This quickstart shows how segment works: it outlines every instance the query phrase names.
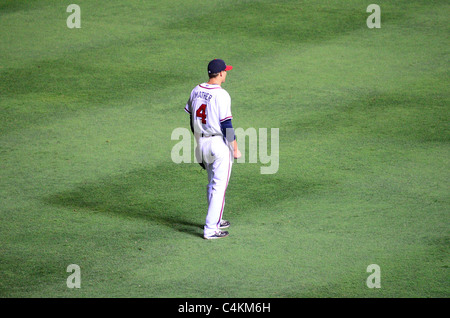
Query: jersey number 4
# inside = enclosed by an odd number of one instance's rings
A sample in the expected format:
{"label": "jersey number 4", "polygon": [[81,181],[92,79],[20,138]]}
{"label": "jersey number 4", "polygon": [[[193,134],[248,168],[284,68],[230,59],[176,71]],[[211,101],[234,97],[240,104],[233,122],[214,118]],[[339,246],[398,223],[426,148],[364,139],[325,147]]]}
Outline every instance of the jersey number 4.
{"label": "jersey number 4", "polygon": [[196,112],[196,116],[202,119],[202,124],[206,124],[206,117],[207,117],[206,113],[206,109],[207,105],[206,104],[202,104],[197,110]]}

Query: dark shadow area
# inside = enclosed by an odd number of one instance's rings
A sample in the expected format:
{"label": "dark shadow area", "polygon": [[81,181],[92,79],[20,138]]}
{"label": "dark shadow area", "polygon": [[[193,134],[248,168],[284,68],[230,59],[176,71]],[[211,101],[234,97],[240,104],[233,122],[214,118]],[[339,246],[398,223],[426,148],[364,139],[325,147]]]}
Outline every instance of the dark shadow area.
{"label": "dark shadow area", "polygon": [[56,193],[44,199],[46,203],[79,210],[87,210],[95,212],[110,213],[125,217],[131,217],[140,218],[146,221],[170,227],[178,231],[197,236],[201,234],[202,223],[205,217],[204,211],[205,203],[200,200],[204,198],[205,180],[206,176],[199,173],[199,169],[189,165],[179,165],[171,163],[167,163],[152,169],[144,169],[134,170],[127,173],[106,177],[95,182],[85,182],[70,191]]}
{"label": "dark shadow area", "polygon": [[[202,236],[203,222],[206,216],[206,190],[207,178],[206,173],[196,164],[184,164],[164,163],[152,169],[142,169],[134,170],[124,174],[113,175],[94,182],[86,182],[69,191],[57,193],[45,198],[45,202],[51,204],[73,209],[115,214],[124,217],[134,217],[169,227],[175,230],[196,236]],[[301,184],[297,179],[287,180],[276,175],[259,175],[259,167],[253,164],[251,169],[241,169],[232,176],[227,192],[227,208],[231,210],[236,209],[243,204],[248,207],[269,206],[288,198],[307,194],[315,189],[317,185],[307,184]]]}

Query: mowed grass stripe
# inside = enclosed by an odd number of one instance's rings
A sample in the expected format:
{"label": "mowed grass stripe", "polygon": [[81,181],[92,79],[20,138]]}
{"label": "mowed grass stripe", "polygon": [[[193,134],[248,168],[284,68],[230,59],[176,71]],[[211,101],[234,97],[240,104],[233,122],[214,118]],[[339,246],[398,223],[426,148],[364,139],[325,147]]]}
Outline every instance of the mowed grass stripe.
{"label": "mowed grass stripe", "polygon": [[[2,213],[2,229],[8,238],[4,251],[2,295],[108,296],[179,297],[193,296],[220,297],[384,296],[445,295],[448,278],[445,271],[446,227],[445,174],[436,175],[436,167],[442,167],[448,152],[441,129],[445,127],[445,89],[424,111],[424,124],[419,126],[422,105],[426,104],[433,87],[444,88],[439,78],[431,82],[442,46],[433,47],[428,66],[422,68],[420,77],[414,80],[407,61],[422,66],[423,59],[413,54],[393,59],[398,48],[378,33],[379,49],[384,46],[390,49],[380,57],[368,49],[370,40],[362,41],[364,21],[361,28],[338,38],[321,39],[315,44],[312,35],[306,47],[291,42],[285,47],[269,36],[270,41],[254,40],[257,49],[239,57],[245,51],[238,42],[222,49],[208,48],[193,58],[196,46],[164,56],[161,68],[170,71],[169,61],[188,52],[183,60],[193,70],[199,68],[198,72],[184,79],[193,83],[171,95],[166,94],[182,83],[175,82],[163,91],[131,90],[124,96],[116,95],[96,109],[93,100],[83,100],[87,107],[77,116],[49,116],[49,124],[24,127],[2,138],[11,150],[2,153],[7,159],[4,188],[12,184],[19,201],[8,200],[4,210],[15,212],[13,217]],[[236,125],[246,127],[282,127],[280,172],[272,176],[259,175],[259,164],[235,165],[227,201],[227,212],[233,223],[231,240],[206,243],[199,238],[204,217],[204,176],[197,166],[177,165],[165,161],[173,143],[168,139],[173,128],[187,125],[187,118],[181,108],[195,80],[204,78],[201,68],[213,52],[222,52],[232,56],[236,67],[226,86],[233,98]],[[70,291],[65,285],[65,265],[79,261],[83,271],[83,289]],[[372,261],[382,266],[382,290],[367,290],[365,268]],[[367,65],[369,56],[390,61],[375,68],[383,73],[362,84],[354,80]],[[137,70],[143,63],[139,56],[140,44],[132,45],[130,56],[108,44],[110,56],[117,52]],[[196,45],[200,47],[219,36],[219,43],[228,43],[227,34],[203,32]],[[91,69],[106,71],[111,65],[90,58]],[[79,56],[89,59],[89,54],[100,58],[102,49],[78,51]],[[410,84],[424,89],[422,98],[406,93]],[[192,40],[187,29],[179,33],[180,45]],[[414,37],[404,38],[403,44],[411,43],[402,52],[415,50]],[[198,6],[187,6],[191,13],[205,14],[215,6],[213,2],[205,13],[197,10]],[[219,290],[209,284],[219,276],[224,283]],[[257,84],[251,81],[255,69],[261,76]],[[441,118],[433,130],[428,127],[434,118]],[[301,73],[308,61],[314,62],[307,73]],[[169,116],[149,109],[174,111]],[[267,66],[260,70],[255,67],[262,64]],[[160,52],[171,52],[166,46]],[[237,38],[245,40],[243,32]],[[427,161],[428,152],[434,157]],[[302,86],[309,79],[309,87]]]}

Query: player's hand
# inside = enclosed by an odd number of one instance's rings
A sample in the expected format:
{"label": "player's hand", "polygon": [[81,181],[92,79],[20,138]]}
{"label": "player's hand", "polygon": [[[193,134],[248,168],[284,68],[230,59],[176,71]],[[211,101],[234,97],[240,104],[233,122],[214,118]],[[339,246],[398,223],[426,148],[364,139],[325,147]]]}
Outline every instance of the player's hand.
{"label": "player's hand", "polygon": [[238,148],[236,140],[235,139],[232,143],[233,155],[235,159],[237,159],[241,157],[241,153]]}

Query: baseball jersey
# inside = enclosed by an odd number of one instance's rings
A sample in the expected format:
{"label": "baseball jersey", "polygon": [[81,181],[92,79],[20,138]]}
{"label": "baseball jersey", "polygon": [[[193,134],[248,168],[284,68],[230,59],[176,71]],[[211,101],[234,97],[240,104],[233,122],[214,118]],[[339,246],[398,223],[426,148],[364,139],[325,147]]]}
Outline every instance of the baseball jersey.
{"label": "baseball jersey", "polygon": [[220,123],[232,118],[231,109],[231,98],[227,91],[223,89],[220,85],[203,83],[204,84],[197,85],[192,91],[189,99],[185,107],[186,112],[192,115],[192,122],[195,133],[203,134],[204,136],[223,135],[221,128]]}

